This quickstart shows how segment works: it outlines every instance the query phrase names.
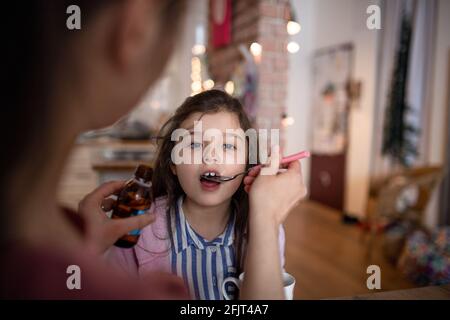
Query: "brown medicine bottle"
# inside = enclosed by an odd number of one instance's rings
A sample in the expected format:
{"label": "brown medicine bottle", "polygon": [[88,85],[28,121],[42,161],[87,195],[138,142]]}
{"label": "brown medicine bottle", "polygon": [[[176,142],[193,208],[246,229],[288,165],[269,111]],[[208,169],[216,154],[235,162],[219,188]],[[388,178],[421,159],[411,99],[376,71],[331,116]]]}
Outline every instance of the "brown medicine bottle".
{"label": "brown medicine bottle", "polygon": [[[139,165],[135,172],[134,178],[128,181],[122,190],[121,190],[112,213],[112,219],[125,218],[145,214],[150,207],[152,202],[151,187],[151,182],[153,170],[149,166],[143,165]],[[115,246],[123,248],[132,248],[137,242],[140,235],[140,230],[136,229],[123,236],[118,240],[116,241]]]}

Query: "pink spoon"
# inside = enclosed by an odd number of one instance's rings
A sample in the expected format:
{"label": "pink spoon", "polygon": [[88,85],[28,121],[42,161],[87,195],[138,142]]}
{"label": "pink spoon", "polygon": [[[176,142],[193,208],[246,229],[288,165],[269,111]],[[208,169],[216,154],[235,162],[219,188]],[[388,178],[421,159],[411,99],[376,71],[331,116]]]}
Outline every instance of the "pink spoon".
{"label": "pink spoon", "polygon": [[[211,176],[203,175],[200,177],[206,180],[220,183],[230,181],[243,174],[247,174],[250,170],[252,170],[256,168],[258,169],[262,167],[262,165],[257,165],[245,171],[232,176]],[[304,151],[285,157],[281,158],[280,164],[285,164],[298,160],[305,158],[310,157],[310,152],[308,151]]]}

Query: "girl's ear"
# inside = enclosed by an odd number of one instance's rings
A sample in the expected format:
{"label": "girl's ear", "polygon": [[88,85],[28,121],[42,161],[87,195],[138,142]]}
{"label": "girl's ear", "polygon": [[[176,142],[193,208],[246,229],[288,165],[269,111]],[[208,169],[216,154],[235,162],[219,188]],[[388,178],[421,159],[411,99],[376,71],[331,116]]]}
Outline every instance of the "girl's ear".
{"label": "girl's ear", "polygon": [[177,175],[176,170],[176,166],[173,164],[171,164],[170,167],[171,170],[174,175]]}

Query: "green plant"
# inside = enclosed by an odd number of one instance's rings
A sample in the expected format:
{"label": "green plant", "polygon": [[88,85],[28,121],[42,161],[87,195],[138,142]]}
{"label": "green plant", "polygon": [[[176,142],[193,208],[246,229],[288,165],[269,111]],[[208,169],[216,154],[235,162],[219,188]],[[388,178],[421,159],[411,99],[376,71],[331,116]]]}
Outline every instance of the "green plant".
{"label": "green plant", "polygon": [[384,123],[384,130],[382,150],[383,155],[389,156],[394,162],[404,166],[410,166],[413,159],[418,155],[415,138],[419,133],[419,129],[408,121],[407,115],[411,110],[410,106],[406,103],[408,67],[410,47],[412,32],[411,20],[409,16],[404,14],[402,18],[399,47],[397,52],[394,70],[391,82],[391,88]]}

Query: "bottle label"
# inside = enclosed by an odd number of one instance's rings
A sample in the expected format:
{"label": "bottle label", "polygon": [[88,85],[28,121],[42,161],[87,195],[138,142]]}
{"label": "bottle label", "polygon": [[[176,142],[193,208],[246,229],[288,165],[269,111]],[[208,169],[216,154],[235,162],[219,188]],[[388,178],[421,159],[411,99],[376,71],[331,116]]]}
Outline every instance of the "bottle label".
{"label": "bottle label", "polygon": [[[129,235],[134,236],[139,236],[141,232],[141,230],[140,229],[136,229],[131,231],[127,234]],[[146,213],[146,210],[136,210],[130,215],[133,216],[138,216]]]}

